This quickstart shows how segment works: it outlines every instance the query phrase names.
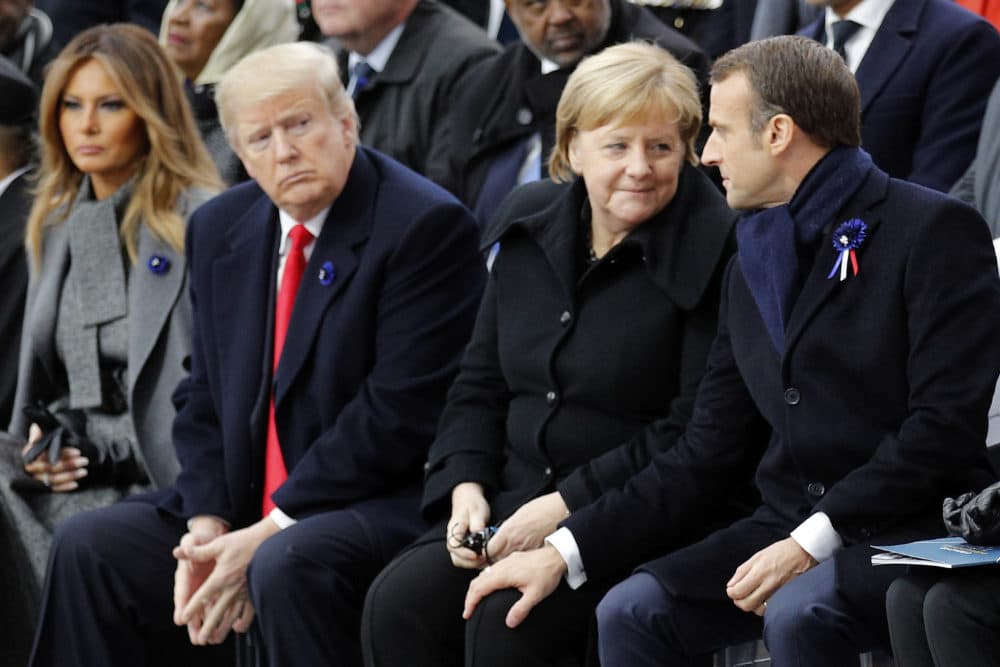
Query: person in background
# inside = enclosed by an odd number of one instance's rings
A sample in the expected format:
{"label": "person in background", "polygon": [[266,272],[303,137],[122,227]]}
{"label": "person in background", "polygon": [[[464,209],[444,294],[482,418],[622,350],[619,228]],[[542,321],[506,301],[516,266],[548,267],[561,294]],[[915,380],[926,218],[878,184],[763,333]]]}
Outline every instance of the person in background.
{"label": "person in background", "polygon": [[567,80],[583,57],[615,44],[635,40],[653,41],[693,69],[701,86],[706,82],[709,62],[704,52],[686,37],[659,22],[649,11],[623,0],[507,0],[507,10],[521,36],[521,41],[507,46],[503,52],[473,66],[456,87],[449,109],[449,141],[441,146],[447,150],[434,163],[444,171],[430,176],[455,194],[473,210],[480,225],[485,228],[502,200],[517,185],[547,177],[548,159],[554,142],[557,104]]}
{"label": "person in background", "polygon": [[[0,56],[0,282],[4,287],[0,300],[0,340],[5,341],[0,356],[0,423],[8,424],[12,410],[17,377],[18,354],[28,276],[27,260],[24,244],[24,229],[32,202],[29,179],[34,158],[34,126],[38,92],[34,84],[11,62]],[[24,664],[24,641],[19,638],[32,635],[33,619],[23,616],[24,604],[0,604],[0,626],[5,629],[5,637],[14,638],[0,643],[0,664]],[[7,585],[8,599],[25,594],[15,586]]]}
{"label": "person in background", "polygon": [[10,61],[0,55],[0,282],[4,287],[0,300],[0,340],[4,341],[0,356],[0,425],[9,423],[13,405],[16,384],[18,351],[28,279],[27,259],[24,246],[24,231],[32,201],[29,179],[35,158],[35,141],[34,128],[38,91],[34,84]]}
{"label": "person in background", "polygon": [[53,39],[53,23],[44,12],[33,6],[32,0],[0,0],[0,55],[7,58],[34,82],[36,86],[41,87],[43,80],[44,68],[57,51],[56,44]]}
{"label": "person in background", "polygon": [[[463,623],[458,614],[467,586],[480,569],[518,550],[536,548],[563,518],[641,469],[657,449],[671,447],[689,419],[692,401],[715,332],[721,274],[733,249],[733,215],[718,190],[698,168],[694,144],[701,124],[701,103],[693,73],[662,48],[649,44],[628,42],[583,60],[568,81],[558,108],[557,147],[551,162],[552,178],[515,189],[501,211],[494,233],[500,244],[473,335],[430,452],[423,501],[424,512],[436,528],[387,567],[371,587],[366,602],[362,641],[368,667],[464,665],[468,667],[582,664],[587,657],[593,609],[613,579],[577,592],[562,586],[533,620],[514,633],[504,628],[505,597]],[[462,539],[491,525],[500,527],[477,554],[463,544]]]}
{"label": "person in background", "polygon": [[699,45],[713,60],[732,48],[750,40],[751,29],[759,0],[629,0],[635,4],[644,6],[667,25],[676,29]]}
{"label": "person in background", "polygon": [[[512,554],[472,580],[466,600],[466,618],[496,590],[513,587],[525,594],[508,610],[507,625],[518,628],[535,604],[557,588],[564,574],[575,587],[628,567],[641,568],[605,595],[596,612],[602,666],[686,665],[727,646],[763,636],[774,664],[841,667],[857,662],[859,652],[888,645],[884,594],[898,570],[871,567],[872,546],[941,536],[941,498],[984,486],[992,476],[985,452],[986,412],[1000,366],[1000,285],[989,235],[980,215],[951,197],[886,175],[860,147],[860,96],[855,78],[837,54],[805,36],[784,36],[747,43],[713,64],[709,138],[701,158],[720,167],[729,206],[748,212],[736,224],[738,250],[723,283],[718,330],[685,434],[624,485],[568,516],[544,548]],[[687,547],[672,549],[673,536],[691,520],[692,509],[728,496],[737,484],[755,480],[762,501],[752,514]],[[760,444],[749,433],[764,424],[770,437]],[[650,549],[659,549],[660,558],[641,564]]]}
{"label": "person in background", "polygon": [[336,45],[342,80],[357,109],[362,144],[385,153],[432,180],[439,181],[439,157],[450,138],[447,117],[457,80],[475,63],[499,50],[498,45],[480,28],[451,8],[434,0],[312,0],[313,17],[324,35]]}
{"label": "person in background", "polygon": [[986,104],[1000,71],[1000,36],[991,24],[949,0],[808,0],[812,5],[824,8],[821,17],[798,33],[817,40],[840,53],[855,76],[861,93],[861,120],[862,144],[877,166],[892,176],[945,192],[961,177],[974,157]]}
{"label": "person in background", "polygon": [[808,0],[766,0],[757,2],[751,27],[750,41],[770,37],[796,33],[819,17],[822,12],[822,7],[815,6]]}
{"label": "person in background", "polygon": [[173,439],[182,468],[175,484],[160,494],[79,515],[62,525],[55,537],[32,664],[37,667],[214,664],[212,655],[191,648],[224,642],[232,631],[252,634],[239,644],[247,657],[265,665],[360,665],[359,626],[366,587],[386,563],[427,528],[418,515],[422,467],[450,384],[471,330],[484,278],[475,223],[466,209],[443,190],[388,157],[358,145],[356,116],[329,49],[309,41],[257,50],[228,70],[216,90],[223,127],[254,181],[237,185],[202,206],[191,219],[186,246],[194,312],[190,374],[177,388]]}
{"label": "person in background", "polygon": [[[186,218],[220,186],[214,167],[202,143],[170,61],[148,31],[125,23],[89,29],[70,42],[52,63],[42,92],[39,116],[41,163],[26,234],[30,273],[20,350],[15,399],[9,432],[0,443],[0,561],[13,582],[3,600],[25,619],[35,619],[52,530],[71,516],[89,508],[105,506],[135,492],[166,487],[174,482],[180,466],[169,433],[175,409],[170,397],[189,363],[191,318],[183,246]],[[28,635],[10,635],[5,643],[15,645],[22,665],[31,639]]]}
{"label": "person in background", "polygon": [[291,0],[170,0],[164,12],[159,34],[160,43],[183,74],[187,91],[201,135],[225,183],[231,185],[247,178],[241,162],[230,146],[221,127],[214,98],[216,85],[227,70],[249,53],[276,44],[295,41],[299,31]]}
{"label": "person in background", "polygon": [[97,25],[122,22],[135,24],[146,29],[155,35],[167,0],[35,0],[36,7],[44,12],[51,18],[53,26],[53,42],[61,47],[82,31]]}
{"label": "person in background", "polygon": [[[989,226],[993,239],[1000,237],[1000,79],[998,79],[988,99],[974,158],[966,171],[950,190],[949,194],[976,208],[984,218]],[[989,440],[990,444],[1000,442],[1000,438],[994,440]]]}

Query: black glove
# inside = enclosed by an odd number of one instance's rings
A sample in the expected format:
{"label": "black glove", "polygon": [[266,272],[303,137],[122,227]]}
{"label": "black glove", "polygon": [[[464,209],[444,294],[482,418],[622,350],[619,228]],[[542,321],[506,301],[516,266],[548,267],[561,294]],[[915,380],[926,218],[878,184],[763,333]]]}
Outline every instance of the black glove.
{"label": "black glove", "polygon": [[968,543],[978,545],[1000,545],[1000,481],[977,493],[965,493],[956,498],[946,498],[943,503],[943,520],[948,531],[951,535],[963,537]]}
{"label": "black glove", "polygon": [[61,448],[75,447],[89,460],[86,476],[79,480],[80,488],[91,486],[124,486],[146,481],[146,477],[127,444],[112,443],[106,448],[99,447],[86,436],[86,414],[80,410],[61,409],[53,414],[44,403],[39,401],[33,405],[26,405],[23,409],[25,416],[42,429],[43,435],[23,454],[22,459],[26,466],[45,451],[51,464],[58,462]]}

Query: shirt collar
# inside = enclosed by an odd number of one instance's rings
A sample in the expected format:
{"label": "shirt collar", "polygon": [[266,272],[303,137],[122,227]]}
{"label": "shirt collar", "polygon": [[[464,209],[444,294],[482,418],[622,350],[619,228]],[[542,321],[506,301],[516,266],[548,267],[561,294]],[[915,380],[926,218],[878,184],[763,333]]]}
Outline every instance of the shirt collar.
{"label": "shirt collar", "polygon": [[551,60],[542,58],[540,61],[540,68],[543,75],[559,70],[561,68],[558,64]]}
{"label": "shirt collar", "polygon": [[841,20],[851,20],[866,28],[878,30],[882,22],[895,0],[863,0],[843,18],[837,15],[832,8],[828,6],[825,11],[825,25],[828,35],[832,34],[831,24]]}
{"label": "shirt collar", "polygon": [[[287,252],[290,240],[289,235],[292,228],[299,222],[283,210],[279,209],[278,213],[281,230],[281,240],[278,254],[283,255]],[[314,239],[318,238],[323,227],[331,207],[327,207],[321,211],[314,217],[302,223],[312,235]]]}
{"label": "shirt collar", "polygon": [[377,72],[384,70],[400,38],[405,27],[405,22],[398,25],[384,37],[376,47],[368,55],[362,55],[352,51],[348,54],[348,62],[349,70],[352,71],[357,63],[364,60]]}

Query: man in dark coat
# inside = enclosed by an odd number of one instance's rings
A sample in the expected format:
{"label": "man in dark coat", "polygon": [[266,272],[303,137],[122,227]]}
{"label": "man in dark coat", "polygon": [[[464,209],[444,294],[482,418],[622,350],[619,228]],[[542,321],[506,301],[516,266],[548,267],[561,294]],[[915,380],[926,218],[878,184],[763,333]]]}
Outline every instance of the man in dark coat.
{"label": "man in dark coat", "polygon": [[[59,526],[53,547],[33,665],[218,664],[199,645],[220,643],[231,629],[246,633],[252,621],[260,665],[360,665],[360,612],[368,583],[394,554],[426,529],[419,517],[422,466],[449,385],[472,326],[484,278],[473,219],[452,196],[387,157],[357,145],[356,118],[329,51],[313,43],[291,43],[255,52],[228,71],[217,91],[223,126],[254,181],[237,186],[207,203],[192,215],[186,245],[194,317],[190,377],[178,385],[174,441],[182,468],[174,486],[154,496],[79,515]],[[301,275],[299,286],[286,289],[290,275]]]}
{"label": "man in dark coat", "polygon": [[343,83],[354,99],[359,118],[362,143],[385,153],[432,180],[441,169],[436,160],[447,137],[446,118],[457,81],[472,65],[498,51],[499,47],[484,31],[451,8],[434,0],[312,0],[313,16],[322,32],[339,45],[338,58]]}
{"label": "man in dark coat", "polygon": [[649,11],[623,0],[587,0],[572,6],[559,2],[549,2],[540,16],[520,0],[508,0],[507,9],[523,40],[510,45],[501,53],[471,68],[455,88],[448,124],[450,133],[446,143],[447,153],[434,161],[445,170],[427,175],[442,184],[473,209],[481,226],[487,223],[505,195],[517,184],[545,177],[547,157],[552,147],[555,124],[555,108],[568,78],[581,58],[615,44],[635,39],[655,41],[695,71],[700,83],[706,80],[709,62],[704,52],[689,39],[658,21]]}
{"label": "man in dark coat", "polygon": [[846,20],[855,23],[846,34],[842,46],[849,67],[855,74],[861,94],[861,123],[862,145],[871,155],[876,165],[893,177],[908,180],[946,193],[964,172],[973,159],[987,101],[1000,72],[1000,36],[989,22],[948,0],[809,0],[810,4],[826,6],[823,15],[800,32],[836,49],[834,25]]}
{"label": "man in dark coat", "polygon": [[[855,80],[838,55],[807,38],[790,36],[749,43],[725,56],[714,65],[710,120],[713,130],[702,159],[720,167],[730,206],[749,211],[737,224],[738,253],[724,278],[719,329],[684,437],[623,487],[568,517],[541,550],[508,556],[470,584],[466,614],[493,590],[515,586],[525,593],[506,618],[513,627],[566,575],[572,586],[640,562],[638,555],[658,546],[663,554],[672,535],[690,522],[693,509],[709,509],[742,481],[755,478],[763,501],[753,514],[695,544],[656,559],[610,591],[598,608],[601,661],[605,667],[688,664],[695,657],[763,634],[775,665],[843,666],[856,661],[858,652],[888,644],[883,596],[898,568],[871,568],[871,546],[941,535],[940,498],[983,486],[990,478],[985,448],[986,413],[1000,363],[1000,284],[986,224],[973,209],[935,192],[887,177],[859,147],[859,95]],[[756,442],[747,435],[761,422],[771,428],[768,442]]]}
{"label": "man in dark coat", "polygon": [[0,353],[0,425],[6,425],[10,421],[17,376],[19,344],[28,278],[24,238],[24,230],[32,201],[28,179],[33,149],[32,127],[35,117],[37,90],[31,81],[8,60],[0,55],[0,284],[4,285],[0,298],[0,340],[5,341]]}

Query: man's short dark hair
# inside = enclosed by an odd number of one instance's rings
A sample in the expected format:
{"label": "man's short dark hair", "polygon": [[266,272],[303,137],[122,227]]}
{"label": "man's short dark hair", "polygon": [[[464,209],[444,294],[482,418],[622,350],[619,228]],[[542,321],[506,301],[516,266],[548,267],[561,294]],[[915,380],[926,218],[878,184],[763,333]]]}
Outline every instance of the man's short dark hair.
{"label": "man's short dark hair", "polygon": [[754,100],[750,112],[751,129],[755,135],[763,130],[770,118],[779,113],[786,114],[819,145],[829,148],[860,145],[860,94],[855,78],[839,55],[812,39],[801,36],[779,36],[745,44],[724,54],[715,62],[711,74],[711,83],[715,84],[735,73],[746,75]]}

